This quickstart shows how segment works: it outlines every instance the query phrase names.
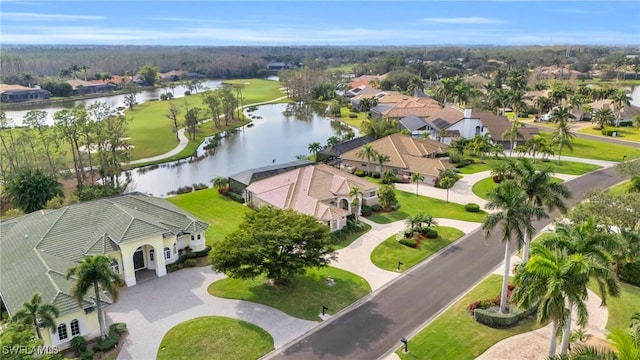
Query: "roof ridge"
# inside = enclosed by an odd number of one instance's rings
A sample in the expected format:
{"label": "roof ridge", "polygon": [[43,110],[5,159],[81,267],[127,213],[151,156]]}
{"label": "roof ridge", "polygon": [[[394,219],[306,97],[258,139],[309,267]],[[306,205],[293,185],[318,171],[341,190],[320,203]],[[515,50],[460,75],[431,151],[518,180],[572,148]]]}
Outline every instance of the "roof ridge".
{"label": "roof ridge", "polygon": [[58,217],[52,223],[47,230],[38,241],[33,248],[37,249],[41,243],[51,231],[55,226],[62,216],[62,215],[66,213],[70,207],[71,206],[66,206],[61,212],[60,210]]}
{"label": "roof ridge", "polygon": [[[37,257],[47,270],[45,273],[46,279],[50,282],[54,289],[58,292],[60,291],[59,287],[57,285],[49,275],[49,271],[53,271],[52,270],[49,266],[44,260],[38,250],[34,248],[33,250],[36,254]],[[52,303],[54,299],[55,301],[55,295],[54,298],[48,303]]]}
{"label": "roof ridge", "polygon": [[[404,168],[407,168],[407,165],[404,160],[401,153],[400,153],[390,135],[388,138],[397,155],[399,156],[400,160],[404,166]],[[380,172],[382,172],[382,164],[381,167]],[[382,177],[382,174],[381,175]]]}

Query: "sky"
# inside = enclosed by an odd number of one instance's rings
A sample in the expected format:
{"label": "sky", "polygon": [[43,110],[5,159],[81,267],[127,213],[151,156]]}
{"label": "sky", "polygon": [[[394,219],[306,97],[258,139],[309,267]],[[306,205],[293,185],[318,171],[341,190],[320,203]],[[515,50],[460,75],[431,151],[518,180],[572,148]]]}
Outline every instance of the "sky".
{"label": "sky", "polygon": [[181,45],[292,46],[315,45],[330,46],[373,45],[551,45],[555,44],[608,45],[640,45],[640,1],[557,1],[396,1],[354,0],[332,1],[219,1],[211,0],[191,1],[89,0],[77,1],[55,0],[0,0],[0,44],[153,45]]}

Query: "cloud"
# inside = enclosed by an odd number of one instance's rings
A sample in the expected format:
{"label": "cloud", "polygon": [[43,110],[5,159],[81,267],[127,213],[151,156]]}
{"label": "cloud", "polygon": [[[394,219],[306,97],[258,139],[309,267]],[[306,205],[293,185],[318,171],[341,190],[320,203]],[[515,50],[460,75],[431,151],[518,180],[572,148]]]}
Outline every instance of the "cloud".
{"label": "cloud", "polygon": [[33,13],[29,12],[0,12],[0,17],[26,21],[38,21],[47,20],[56,21],[79,20],[103,20],[107,18],[103,16],[83,15],[59,14]]}
{"label": "cloud", "polygon": [[430,18],[423,19],[428,22],[451,24],[505,24],[506,22],[502,20],[482,17],[450,17],[446,18],[440,17],[436,17]]}

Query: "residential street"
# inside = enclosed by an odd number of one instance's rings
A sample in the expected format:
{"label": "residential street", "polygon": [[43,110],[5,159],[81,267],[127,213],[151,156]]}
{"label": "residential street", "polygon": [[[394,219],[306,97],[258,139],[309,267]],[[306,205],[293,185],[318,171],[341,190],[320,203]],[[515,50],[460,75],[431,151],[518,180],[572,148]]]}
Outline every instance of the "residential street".
{"label": "residential street", "polygon": [[[362,299],[359,304],[344,313],[334,317],[296,341],[267,355],[266,359],[376,359],[400,346],[400,339],[411,335],[499,265],[503,258],[503,246],[496,231],[491,238],[486,239],[480,229],[469,234],[453,246],[409,271],[379,290]],[[616,172],[614,168],[606,168],[567,182],[573,194],[573,198],[568,202],[572,205],[578,202],[588,190],[595,186],[609,187],[623,180]],[[558,214],[553,214],[550,219],[534,223],[535,227],[539,230],[549,223]]]}

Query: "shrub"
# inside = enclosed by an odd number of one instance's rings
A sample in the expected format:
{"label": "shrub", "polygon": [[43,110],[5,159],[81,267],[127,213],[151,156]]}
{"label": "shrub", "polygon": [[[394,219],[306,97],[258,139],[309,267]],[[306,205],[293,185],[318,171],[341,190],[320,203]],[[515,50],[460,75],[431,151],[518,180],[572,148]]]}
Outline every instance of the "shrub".
{"label": "shrub", "polygon": [[192,186],[195,192],[196,191],[203,190],[203,189],[207,189],[208,187],[207,185],[203,183],[198,183],[200,184],[193,184]]}
{"label": "shrub", "polygon": [[245,199],[240,195],[229,191],[228,196],[235,201],[240,203],[244,203],[245,201]]}
{"label": "shrub", "polygon": [[376,179],[380,178],[381,177],[380,173],[373,173],[371,176]]}
{"label": "shrub", "polygon": [[456,153],[449,155],[449,162],[453,164],[459,164],[462,160],[462,156]]}
{"label": "shrub", "polygon": [[86,339],[82,336],[74,336],[70,341],[70,347],[77,353],[83,353],[86,349]]}
{"label": "shrub", "polygon": [[357,114],[353,113],[350,113],[349,116],[349,118],[357,118]]}
{"label": "shrub", "polygon": [[371,206],[371,210],[374,212],[378,212],[381,211],[382,208],[381,207],[379,204],[376,204]]}
{"label": "shrub", "polygon": [[370,216],[372,213],[372,207],[366,205],[362,205],[361,212],[362,216]]}
{"label": "shrub", "polygon": [[469,203],[465,205],[465,210],[468,212],[479,212],[480,210],[480,206],[477,204],[473,203]]}
{"label": "shrub", "polygon": [[640,261],[633,263],[628,263],[623,266],[620,272],[620,279],[626,282],[630,283],[634,285],[640,286]]}
{"label": "shrub", "polygon": [[191,258],[184,260],[184,266],[187,267],[195,267],[197,262],[195,259]]}
{"label": "shrub", "polygon": [[403,245],[411,248],[415,248],[417,247],[417,243],[415,239],[411,238],[407,238],[399,240],[399,243]]}
{"label": "shrub", "polygon": [[603,129],[601,132],[602,132],[602,135],[609,136],[614,136],[613,134],[617,132],[616,130]]}
{"label": "shrub", "polygon": [[176,194],[182,194],[189,193],[193,191],[193,188],[190,186],[183,186],[185,187],[181,187],[176,190]]}
{"label": "shrub", "polygon": [[184,92],[185,97],[186,96],[190,96],[191,94],[192,93],[188,90]]}
{"label": "shrub", "polygon": [[536,306],[526,310],[522,310],[514,307],[510,309],[509,313],[505,314],[480,308],[475,309],[473,312],[475,320],[485,325],[495,328],[509,328],[518,325],[519,322],[536,312]]}
{"label": "shrub", "polygon": [[94,355],[94,353],[90,350],[86,350],[82,352],[79,357],[79,360],[92,360]]}
{"label": "shrub", "polygon": [[359,170],[359,169],[354,171],[354,175],[358,176],[359,177],[363,177],[365,176],[365,172],[363,170]]}
{"label": "shrub", "polygon": [[93,348],[94,351],[101,352],[105,352],[117,347],[119,340],[120,335],[111,332],[103,339],[98,339]]}
{"label": "shrub", "polygon": [[438,233],[437,230],[433,229],[430,229],[426,232],[425,237],[432,239],[434,239],[438,237]]}
{"label": "shrub", "polygon": [[109,326],[110,333],[112,333],[112,332],[118,335],[120,335],[124,334],[127,330],[126,324],[124,323],[115,323]]}

